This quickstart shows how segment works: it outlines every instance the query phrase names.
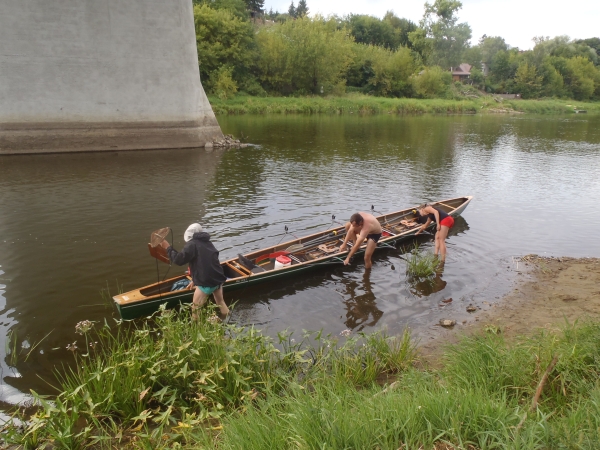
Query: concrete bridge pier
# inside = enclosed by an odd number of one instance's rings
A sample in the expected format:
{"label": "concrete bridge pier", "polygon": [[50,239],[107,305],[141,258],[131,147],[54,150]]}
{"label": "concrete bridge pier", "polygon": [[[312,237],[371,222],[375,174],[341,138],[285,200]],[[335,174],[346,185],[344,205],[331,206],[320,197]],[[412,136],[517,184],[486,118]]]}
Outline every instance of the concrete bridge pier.
{"label": "concrete bridge pier", "polygon": [[221,137],[222,133],[200,82],[192,5],[192,0],[1,0],[0,5],[0,155],[7,154],[158,149],[198,147]]}

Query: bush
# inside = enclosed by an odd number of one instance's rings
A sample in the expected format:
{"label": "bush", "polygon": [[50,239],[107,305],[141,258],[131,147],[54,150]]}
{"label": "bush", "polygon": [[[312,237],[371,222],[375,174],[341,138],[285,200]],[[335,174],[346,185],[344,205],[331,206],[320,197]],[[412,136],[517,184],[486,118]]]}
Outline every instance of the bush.
{"label": "bush", "polygon": [[437,66],[427,68],[417,75],[412,78],[412,82],[414,90],[419,97],[425,98],[443,97],[452,81],[452,75],[448,72],[443,70]]}
{"label": "bush", "polygon": [[220,99],[225,100],[234,96],[237,91],[237,85],[232,78],[232,68],[228,67],[223,67],[217,71],[217,72],[213,86],[213,91]]}

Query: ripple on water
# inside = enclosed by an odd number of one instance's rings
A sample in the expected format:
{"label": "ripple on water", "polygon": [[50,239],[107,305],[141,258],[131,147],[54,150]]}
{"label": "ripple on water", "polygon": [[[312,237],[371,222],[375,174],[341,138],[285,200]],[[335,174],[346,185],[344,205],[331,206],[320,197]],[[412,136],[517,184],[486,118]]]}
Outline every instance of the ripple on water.
{"label": "ripple on water", "polygon": [[[275,244],[285,238],[284,225],[297,237],[330,227],[332,215],[344,222],[354,211],[393,211],[425,201],[473,194],[475,198],[448,237],[448,260],[443,271],[429,286],[409,282],[401,250],[378,250],[372,271],[366,276],[362,262],[231,294],[227,298],[238,301],[233,319],[242,324],[254,324],[273,335],[282,330],[322,329],[337,336],[341,330],[369,331],[384,327],[394,334],[409,326],[418,337],[443,315],[462,317],[466,304],[491,301],[510,289],[512,256],[530,253],[596,257],[600,250],[600,236],[588,231],[600,218],[596,202],[600,186],[600,122],[595,116],[580,120],[546,117],[405,117],[388,115],[367,117],[308,116],[228,117],[219,119],[226,133],[250,135],[257,147],[206,152],[202,149],[104,154],[42,155],[0,159],[0,297],[0,332],[5,344],[8,331],[16,332],[20,343],[41,341],[24,366],[8,367],[5,355],[0,355],[4,383],[0,399],[13,401],[15,392],[48,391],[37,375],[50,380],[54,365],[73,360],[64,347],[75,339],[74,325],[81,320],[109,321],[116,313],[100,294],[101,289],[127,290],[156,281],[156,266],[145,248],[151,231],[166,226],[173,227],[175,248],[183,246],[182,233],[191,222],[200,221],[210,233],[223,258]],[[432,249],[431,238],[420,238],[424,250]],[[454,298],[447,306],[440,306],[441,299]],[[161,265],[160,276],[164,276],[168,266]]]}

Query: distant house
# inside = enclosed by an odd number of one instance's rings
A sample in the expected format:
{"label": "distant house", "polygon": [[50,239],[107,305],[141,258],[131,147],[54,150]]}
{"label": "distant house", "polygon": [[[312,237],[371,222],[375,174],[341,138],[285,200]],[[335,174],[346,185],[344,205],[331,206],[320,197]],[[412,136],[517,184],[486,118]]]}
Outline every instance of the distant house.
{"label": "distant house", "polygon": [[450,69],[452,76],[453,81],[463,81],[469,79],[472,66],[466,63],[462,63],[457,67],[451,67]]}

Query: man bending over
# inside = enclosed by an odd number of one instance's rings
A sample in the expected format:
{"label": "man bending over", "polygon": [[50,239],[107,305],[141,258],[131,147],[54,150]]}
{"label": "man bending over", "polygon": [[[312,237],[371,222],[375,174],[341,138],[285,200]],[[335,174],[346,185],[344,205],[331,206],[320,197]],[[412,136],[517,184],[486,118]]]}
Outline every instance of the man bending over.
{"label": "man bending over", "polygon": [[377,219],[371,214],[364,212],[360,212],[352,215],[349,222],[345,224],[346,234],[344,241],[340,248],[340,252],[346,251],[346,246],[348,241],[352,241],[353,245],[344,262],[345,265],[348,265],[352,256],[356,253],[366,238],[367,244],[364,256],[365,268],[369,270],[372,266],[371,257],[381,236],[382,230],[381,226]]}

